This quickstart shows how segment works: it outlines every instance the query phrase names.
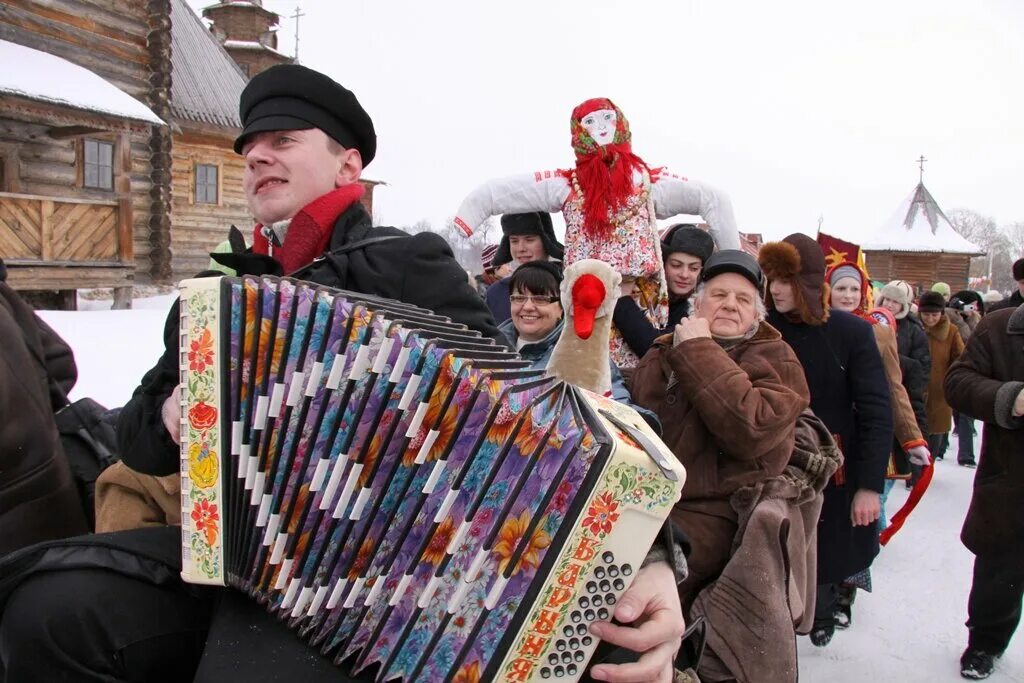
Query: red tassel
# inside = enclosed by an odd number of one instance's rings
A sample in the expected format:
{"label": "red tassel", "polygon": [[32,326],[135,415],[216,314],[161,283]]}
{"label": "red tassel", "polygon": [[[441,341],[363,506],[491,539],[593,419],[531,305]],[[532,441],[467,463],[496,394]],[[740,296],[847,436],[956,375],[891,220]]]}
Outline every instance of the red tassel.
{"label": "red tassel", "polygon": [[919,480],[914,486],[907,500],[898,512],[894,514],[888,527],[880,533],[880,544],[884,546],[898,532],[921,499],[929,486],[934,472],[934,462],[924,469]]}

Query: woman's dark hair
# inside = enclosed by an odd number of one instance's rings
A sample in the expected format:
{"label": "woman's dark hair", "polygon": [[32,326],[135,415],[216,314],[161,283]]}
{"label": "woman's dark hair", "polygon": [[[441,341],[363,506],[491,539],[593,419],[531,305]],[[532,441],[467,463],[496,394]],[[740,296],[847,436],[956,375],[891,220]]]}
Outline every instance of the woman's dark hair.
{"label": "woman's dark hair", "polygon": [[533,261],[520,265],[514,272],[509,282],[509,290],[511,294],[526,293],[537,295],[543,295],[560,296],[561,273],[557,265],[549,261]]}

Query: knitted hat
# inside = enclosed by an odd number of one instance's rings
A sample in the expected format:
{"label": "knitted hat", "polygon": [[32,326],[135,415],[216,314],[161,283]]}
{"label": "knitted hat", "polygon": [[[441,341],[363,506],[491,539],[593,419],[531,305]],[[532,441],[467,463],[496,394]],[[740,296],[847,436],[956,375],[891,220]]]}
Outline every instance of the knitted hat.
{"label": "knitted hat", "polygon": [[941,313],[945,308],[946,302],[942,294],[936,291],[929,291],[922,294],[918,303],[918,310],[922,313]]}
{"label": "knitted hat", "polygon": [[836,264],[826,272],[826,281],[828,282],[830,289],[833,289],[840,280],[847,278],[858,280],[860,284],[861,296],[857,309],[855,313],[859,315],[866,313],[868,301],[870,282],[865,272],[856,264],[850,261],[843,261]]}
{"label": "knitted hat", "polygon": [[1024,257],[1014,262],[1012,266],[1012,271],[1013,279],[1019,281],[1024,279]]}
{"label": "knitted hat", "polygon": [[[797,312],[804,324],[821,325],[826,321],[829,315],[830,288],[825,281],[826,262],[820,245],[812,238],[801,233],[795,233],[778,242],[765,243],[758,252],[758,262],[767,280],[787,279],[792,281]],[[766,294],[766,305],[770,308],[775,308],[770,291]]]}
{"label": "knitted hat", "polygon": [[503,235],[493,259],[493,266],[498,267],[512,260],[509,237],[513,235],[536,235],[541,238],[546,256],[556,260],[562,260],[564,256],[564,247],[556,238],[550,213],[542,212],[531,212],[518,214],[504,214],[501,218],[501,226]]}
{"label": "knitted hat", "polygon": [[989,304],[1001,302],[1004,296],[997,290],[988,290],[983,296],[984,301]]}
{"label": "knitted hat", "polygon": [[482,268],[485,272],[494,269],[494,259],[499,246],[495,244],[490,244],[484,246],[481,252],[481,262]]}
{"label": "knitted hat", "polygon": [[910,305],[913,298],[913,289],[908,283],[902,280],[893,280],[884,286],[881,293],[881,299],[888,300],[893,300],[902,305],[901,311],[894,316],[898,319],[902,319],[906,317],[910,311]]}
{"label": "knitted hat", "polygon": [[984,300],[979,293],[971,290],[962,290],[953,295],[948,302],[948,306],[957,310],[965,310],[969,308],[973,305],[978,312],[983,314],[985,310]]}
{"label": "knitted hat", "polygon": [[931,292],[936,292],[940,294],[945,298],[949,298],[951,292],[951,288],[947,283],[943,282],[935,282],[931,288]]}
{"label": "knitted hat", "polygon": [[669,228],[665,233],[662,240],[662,255],[665,260],[673,253],[685,253],[699,258],[703,266],[714,250],[715,244],[713,239],[708,232],[691,224],[678,224]]}

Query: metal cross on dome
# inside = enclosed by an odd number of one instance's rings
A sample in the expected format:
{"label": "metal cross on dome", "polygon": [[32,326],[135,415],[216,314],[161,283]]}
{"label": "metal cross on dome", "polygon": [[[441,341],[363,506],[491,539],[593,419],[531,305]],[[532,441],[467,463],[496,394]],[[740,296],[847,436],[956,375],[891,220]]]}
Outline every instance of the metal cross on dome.
{"label": "metal cross on dome", "polygon": [[928,161],[922,154],[917,161],[919,163],[920,173],[919,178],[919,182],[923,182],[923,166],[926,161]]}

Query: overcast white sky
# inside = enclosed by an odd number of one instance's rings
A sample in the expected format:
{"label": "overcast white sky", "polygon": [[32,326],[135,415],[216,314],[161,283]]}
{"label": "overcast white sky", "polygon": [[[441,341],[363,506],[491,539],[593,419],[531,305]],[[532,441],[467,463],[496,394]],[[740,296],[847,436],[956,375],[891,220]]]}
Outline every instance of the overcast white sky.
{"label": "overcast white sky", "polygon": [[[262,0],[265,7],[281,14],[280,49],[292,55],[295,5],[301,5],[300,62],[328,74],[355,92],[376,123],[380,151],[364,175],[389,183],[375,198],[382,222],[404,227],[424,218],[438,225],[454,214],[463,197],[480,182],[498,176],[573,165],[567,122],[572,108],[585,98],[606,96],[617,103],[631,123],[634,150],[649,163],[716,185],[730,193],[741,230],[778,238],[797,230],[813,234],[821,214],[825,231],[854,240],[886,220],[918,181],[917,156],[926,155],[924,182],[944,209],[966,207],[994,217],[1000,224],[1024,220],[1024,6],[1020,0],[861,0],[853,4],[795,0],[676,0],[637,2],[598,0],[588,3],[524,0],[509,3],[394,0]],[[188,0],[197,10],[211,1]]]}

